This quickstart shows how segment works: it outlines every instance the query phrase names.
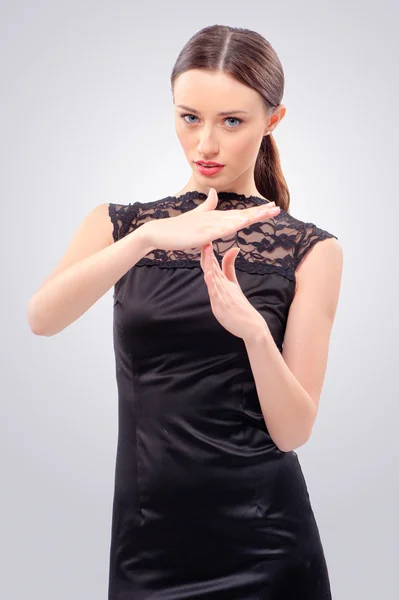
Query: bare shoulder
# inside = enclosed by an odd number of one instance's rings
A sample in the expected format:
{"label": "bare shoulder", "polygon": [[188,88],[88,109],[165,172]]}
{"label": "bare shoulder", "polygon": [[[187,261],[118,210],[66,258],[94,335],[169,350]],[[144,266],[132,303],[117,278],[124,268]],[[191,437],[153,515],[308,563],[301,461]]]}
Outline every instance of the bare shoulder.
{"label": "bare shoulder", "polygon": [[296,278],[296,286],[295,295],[300,295],[308,298],[319,299],[323,298],[327,305],[329,304],[332,312],[334,312],[337,305],[341,282],[343,267],[343,250],[341,245],[337,238],[332,237],[320,241],[313,246],[301,262],[295,272]]}
{"label": "bare shoulder", "polygon": [[63,255],[52,271],[45,280],[41,287],[61,272],[67,268],[105,248],[113,243],[113,224],[109,215],[109,203],[103,203],[94,207],[84,216],[73,235]]}
{"label": "bare shoulder", "polygon": [[77,230],[73,239],[82,241],[84,244],[86,241],[90,251],[90,253],[101,249],[113,243],[113,224],[110,215],[109,203],[101,203],[92,208],[83,218]]}
{"label": "bare shoulder", "polygon": [[324,238],[312,245],[303,257],[297,269],[296,274],[297,287],[290,308],[284,337],[283,358],[290,369],[314,402],[315,410],[313,424],[317,414],[327,363],[330,338],[339,299],[342,269],[343,265],[343,252],[340,244],[335,237]]}
{"label": "bare shoulder", "polygon": [[102,203],[98,205],[93,209],[95,221],[98,217],[99,223],[98,223],[105,235],[105,239],[108,241],[108,245],[114,244],[113,233],[113,228],[114,226],[111,218],[110,217],[110,203]]}
{"label": "bare shoulder", "polygon": [[297,281],[320,274],[327,269],[336,269],[341,270],[343,263],[343,250],[341,245],[337,238],[333,237],[329,237],[314,244],[297,268],[295,272]]}
{"label": "bare shoulder", "polygon": [[98,246],[98,250],[104,247],[113,243],[113,235],[112,237],[113,225],[112,220],[110,217],[110,203],[106,202],[97,205],[90,209],[82,219],[75,233],[75,237],[79,236],[86,239],[90,245]]}

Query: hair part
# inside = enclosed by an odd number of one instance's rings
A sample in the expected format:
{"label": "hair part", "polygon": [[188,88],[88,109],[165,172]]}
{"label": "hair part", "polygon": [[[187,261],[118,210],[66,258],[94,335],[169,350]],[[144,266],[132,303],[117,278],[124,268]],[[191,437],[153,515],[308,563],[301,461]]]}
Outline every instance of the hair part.
{"label": "hair part", "polygon": [[[257,91],[263,99],[266,112],[270,116],[281,103],[284,90],[284,75],[282,65],[270,43],[260,34],[252,30],[222,25],[213,25],[201,29],[190,38],[181,51],[174,65],[171,75],[172,94],[176,78],[184,72],[193,69],[203,69],[228,73],[240,82]],[[255,165],[254,174],[255,184],[261,195],[288,212],[290,201],[290,196],[287,184],[282,172],[278,149],[271,133],[263,137]]]}

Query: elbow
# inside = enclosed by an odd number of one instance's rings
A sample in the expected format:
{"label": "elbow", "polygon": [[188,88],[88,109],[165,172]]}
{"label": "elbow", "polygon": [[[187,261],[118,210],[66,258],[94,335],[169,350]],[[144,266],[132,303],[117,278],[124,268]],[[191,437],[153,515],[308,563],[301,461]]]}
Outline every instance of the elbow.
{"label": "elbow", "polygon": [[35,299],[33,296],[28,303],[27,316],[28,324],[32,333],[37,336],[41,336],[45,335],[43,329],[40,325],[40,322],[37,313],[37,309],[35,305]]}
{"label": "elbow", "polygon": [[306,396],[306,407],[298,418],[290,421],[284,425],[284,430],[280,428],[277,435],[273,435],[273,439],[277,447],[283,452],[290,452],[306,444],[309,440],[312,434],[313,428],[317,414],[317,408],[315,403],[308,393]]}
{"label": "elbow", "polygon": [[286,452],[291,452],[306,444],[309,438],[306,439],[299,442],[288,444],[281,444],[278,446],[281,452],[288,453]]}
{"label": "elbow", "polygon": [[279,444],[278,447],[280,451],[285,453],[294,451],[295,450],[304,445],[305,445],[309,438],[306,439],[299,442],[297,441],[294,443]]}
{"label": "elbow", "polygon": [[307,411],[305,421],[295,428],[294,432],[291,431],[291,435],[286,435],[284,439],[277,445],[282,452],[290,452],[306,444],[309,440],[312,434],[313,428],[317,414],[317,410],[310,396],[310,410]]}
{"label": "elbow", "polygon": [[28,315],[28,323],[30,330],[34,335],[38,336],[42,336],[44,335],[43,332],[36,322],[34,322]]}
{"label": "elbow", "polygon": [[27,314],[27,318],[28,324],[32,333],[36,335],[41,335],[39,331],[39,329],[37,321],[35,317],[34,305],[33,300],[33,296],[29,301],[28,305]]}
{"label": "elbow", "polygon": [[305,430],[302,435],[297,435],[294,437],[281,440],[278,444],[276,443],[277,446],[281,452],[289,452],[293,451],[306,444],[309,440],[312,432],[312,428]]}

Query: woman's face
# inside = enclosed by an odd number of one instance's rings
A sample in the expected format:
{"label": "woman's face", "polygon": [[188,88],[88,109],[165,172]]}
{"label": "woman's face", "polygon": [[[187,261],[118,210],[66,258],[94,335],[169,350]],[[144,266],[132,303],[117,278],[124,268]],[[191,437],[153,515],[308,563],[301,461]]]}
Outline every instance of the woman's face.
{"label": "woman's face", "polygon": [[[259,93],[243,84],[227,73],[193,69],[180,74],[174,82],[175,127],[178,138],[193,171],[188,187],[194,186],[198,191],[208,191],[213,186],[217,191],[230,190],[247,190],[252,193],[255,187],[253,173],[262,138],[280,119],[283,114],[275,114],[272,118],[266,114],[264,102]],[[201,160],[221,163],[225,166],[215,175],[201,174],[195,162]]]}

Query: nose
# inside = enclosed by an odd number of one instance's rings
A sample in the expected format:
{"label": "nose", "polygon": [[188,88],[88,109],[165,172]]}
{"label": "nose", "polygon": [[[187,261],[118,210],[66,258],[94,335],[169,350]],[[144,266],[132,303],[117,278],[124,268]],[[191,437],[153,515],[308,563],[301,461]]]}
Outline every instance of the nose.
{"label": "nose", "polygon": [[210,128],[204,128],[200,136],[197,148],[199,153],[203,156],[205,161],[212,156],[212,157],[218,153],[219,149],[217,141]]}

